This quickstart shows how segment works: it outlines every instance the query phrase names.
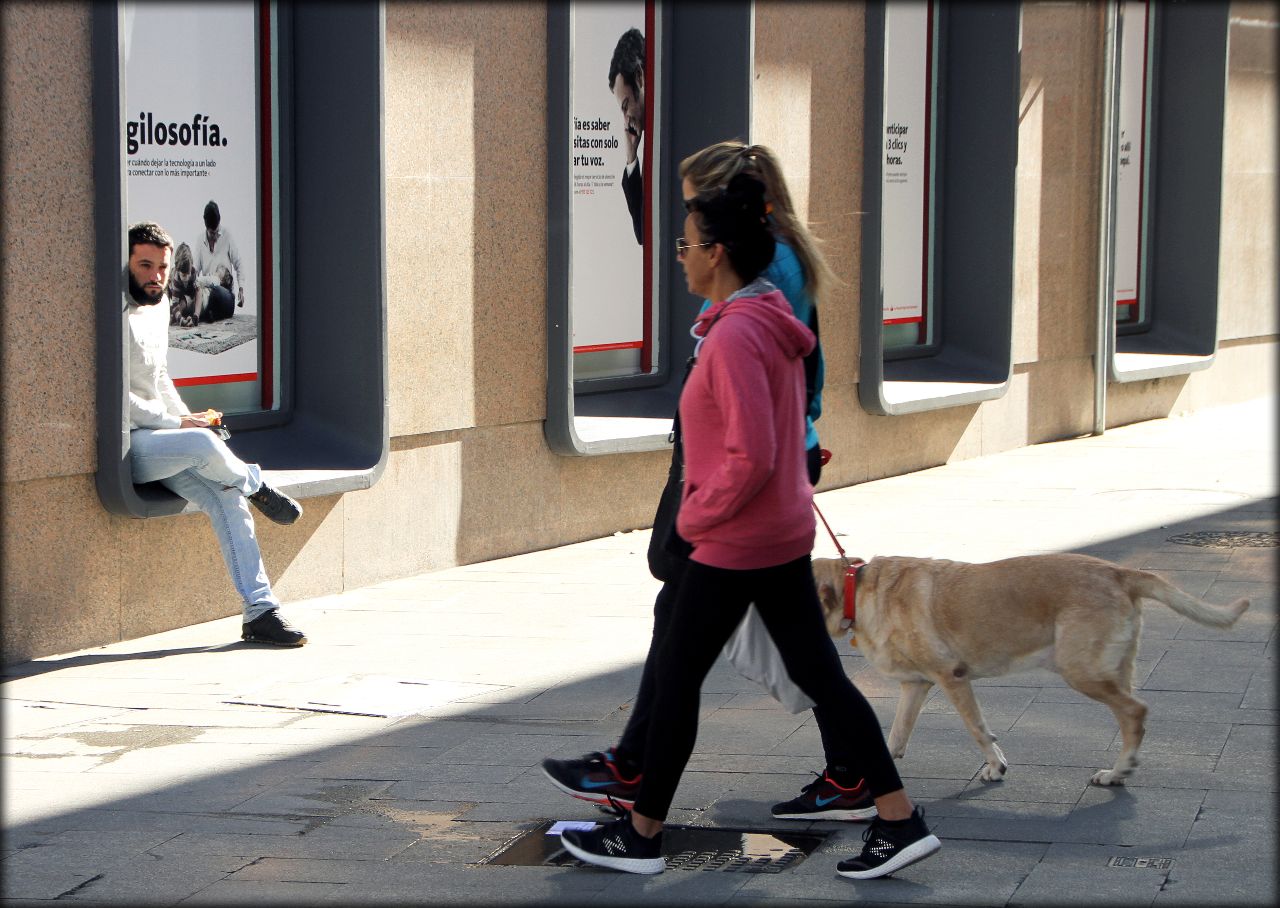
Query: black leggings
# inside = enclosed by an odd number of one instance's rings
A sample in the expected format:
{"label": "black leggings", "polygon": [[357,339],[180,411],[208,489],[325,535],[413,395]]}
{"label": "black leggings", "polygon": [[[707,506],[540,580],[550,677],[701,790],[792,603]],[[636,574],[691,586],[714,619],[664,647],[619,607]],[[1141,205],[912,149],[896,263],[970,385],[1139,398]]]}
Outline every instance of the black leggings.
{"label": "black leggings", "polygon": [[[669,626],[680,583],[678,576],[663,584],[655,600],[653,634],[642,672],[641,682],[624,731],[615,749],[615,755],[623,764],[624,769],[641,771],[649,721],[652,714],[655,683],[656,654]],[[805,452],[810,483],[817,486],[822,468],[820,447],[816,445]],[[818,708],[814,710],[825,753],[829,759],[832,753],[832,742],[827,739],[829,724]]]}
{"label": "black leggings", "polygon": [[[624,730],[614,750],[614,755],[625,774],[643,772],[645,746],[656,693],[657,654],[670,625],[680,586],[678,577],[663,584],[655,600],[653,634],[642,672],[641,681]],[[820,707],[815,706],[813,710],[828,768],[839,761],[834,760],[835,742],[830,733],[832,725]]]}
{"label": "black leggings", "polygon": [[824,746],[829,743],[828,761],[842,764],[864,779],[872,795],[877,797],[903,788],[873,709],[848,678],[825,627],[809,560],[808,555],[780,566],[751,570],[727,570],[691,562],[680,581],[667,630],[657,649],[652,681],[654,691],[643,759],[644,773],[634,811],[650,819],[664,820],[696,740],[701,683],[749,605],[754,602],[783,659],[789,676],[815,704],[815,713],[825,721]]}

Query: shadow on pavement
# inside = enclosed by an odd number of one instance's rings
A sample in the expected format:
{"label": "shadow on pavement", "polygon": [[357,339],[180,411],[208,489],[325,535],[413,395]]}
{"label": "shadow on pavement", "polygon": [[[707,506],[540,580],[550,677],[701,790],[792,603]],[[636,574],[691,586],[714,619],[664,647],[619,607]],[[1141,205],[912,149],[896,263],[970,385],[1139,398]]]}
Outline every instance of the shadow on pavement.
{"label": "shadow on pavement", "polygon": [[[518,700],[450,705],[450,716],[400,718],[369,734],[311,711],[205,710],[196,735],[163,736],[174,727],[131,713],[96,723],[134,734],[137,745],[76,752],[73,726],[49,728],[8,740],[6,759],[48,760],[64,798],[90,804],[6,825],[3,847],[4,898],[191,902],[320,900],[491,903],[726,902],[729,898],[843,900],[874,894],[834,875],[834,862],[860,849],[862,826],[827,822],[828,843],[793,871],[776,876],[670,872],[650,879],[574,868],[476,866],[503,844],[546,819],[601,819],[594,807],[562,796],[540,774],[541,759],[578,755],[616,742],[640,674],[633,664]],[[1058,845],[1105,846],[1105,853],[1149,852],[1177,860],[1218,857],[1268,905],[1274,897],[1276,763],[1274,685],[1276,549],[1192,548],[1167,541],[1181,533],[1276,530],[1274,498],[1085,547],[1079,551],[1162,572],[1194,594],[1220,604],[1246,594],[1254,601],[1237,634],[1181,636],[1181,624],[1152,614],[1141,682],[1155,697],[1141,764],[1129,788],[1094,789],[1080,764],[1103,766],[1109,753],[1089,736],[1113,719],[1101,704],[1065,702],[1056,680],[1026,682],[1031,705],[1013,711],[1003,726],[1017,732],[1024,713],[1053,717],[1022,736],[1037,749],[1009,750],[1013,770],[1003,788],[983,787],[978,800],[962,798],[982,761],[955,714],[935,716],[906,756],[903,776],[947,848],[874,895],[899,901],[1008,903],[1036,867],[1082,889],[1112,870],[1097,861],[1065,870],[1052,863]],[[822,758],[811,716],[761,706],[757,689],[720,662],[704,687],[701,739],[670,818],[675,823],[802,829],[769,816],[768,804],[792,795]],[[237,650],[249,644],[38,660],[7,669],[8,680],[111,662]],[[49,777],[28,768],[6,779],[6,802],[27,801]],[[1129,876],[1136,900],[1151,905],[1169,876]],[[868,690],[886,728],[897,695]],[[840,649],[852,676],[871,671],[859,654]],[[172,781],[149,785],[146,766]],[[59,759],[82,761],[83,770],[55,767]]]}

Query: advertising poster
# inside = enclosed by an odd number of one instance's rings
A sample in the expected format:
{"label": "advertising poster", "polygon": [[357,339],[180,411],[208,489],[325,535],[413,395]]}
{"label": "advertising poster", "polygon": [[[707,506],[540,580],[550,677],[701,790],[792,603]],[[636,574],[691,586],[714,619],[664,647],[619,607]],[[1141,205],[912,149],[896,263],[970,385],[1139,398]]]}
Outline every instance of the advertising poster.
{"label": "advertising poster", "polygon": [[123,2],[121,49],[124,75],[123,158],[126,171],[125,224],[146,220],[157,222],[173,236],[176,247],[170,279],[170,372],[178,386],[249,383],[249,395],[237,388],[234,398],[259,399],[259,336],[263,305],[260,270],[258,27],[259,6],[251,0],[232,2]]}
{"label": "advertising poster", "polygon": [[645,77],[652,51],[646,40],[646,3],[642,0],[627,2],[575,2],[571,9],[570,142],[570,298],[574,354],[646,348],[648,320],[646,268],[649,230],[646,193],[652,185],[651,113],[646,102],[651,81]]}
{"label": "advertising poster", "polygon": [[924,316],[927,286],[929,204],[929,173],[932,60],[932,25],[931,2],[887,3],[885,9],[882,192],[882,252],[883,317],[885,325],[920,322]]}
{"label": "advertising poster", "polygon": [[1138,319],[1142,218],[1142,199],[1147,48],[1147,3],[1130,1],[1121,3],[1122,28],[1119,58],[1119,98],[1113,260],[1114,288],[1117,320],[1125,323]]}

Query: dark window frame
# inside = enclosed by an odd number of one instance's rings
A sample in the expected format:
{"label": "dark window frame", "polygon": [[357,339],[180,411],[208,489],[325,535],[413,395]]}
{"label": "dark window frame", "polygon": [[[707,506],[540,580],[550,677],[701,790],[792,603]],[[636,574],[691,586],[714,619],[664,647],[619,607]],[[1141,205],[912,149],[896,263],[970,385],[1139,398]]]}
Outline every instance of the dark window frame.
{"label": "dark window frame", "polygon": [[[1155,20],[1151,48],[1151,119],[1148,143],[1150,197],[1144,212],[1144,239],[1140,261],[1141,291],[1147,301],[1147,326],[1129,330],[1115,324],[1114,293],[1108,288],[1107,329],[1114,333],[1108,356],[1108,379],[1121,383],[1185,374],[1211,367],[1216,355],[1218,336],[1218,294],[1229,17],[1228,4],[1167,3],[1149,5]],[[1113,169],[1118,148],[1112,147]]]}
{"label": "dark window frame", "polygon": [[[270,471],[274,482],[298,498],[368,488],[381,476],[388,454],[383,128],[384,11],[382,5],[350,2],[328,4],[280,3],[277,8],[279,140],[279,259],[280,408],[228,418],[234,452]],[[97,490],[103,506],[111,513],[142,518],[179,514],[187,503],[158,483],[133,484],[128,446],[126,361],[127,325],[120,303],[127,250],[120,126],[123,121],[119,4],[94,4],[92,24],[97,330]],[[373,306],[352,305],[373,295]]]}
{"label": "dark window frame", "polygon": [[885,2],[867,4],[863,188],[865,216],[862,247],[862,291],[859,398],[864,409],[876,415],[901,415],[998,399],[1007,392],[1013,368],[1012,333],[1014,242],[1014,200],[1018,137],[1020,6],[1002,3],[939,3],[938,8],[938,112],[936,120],[935,220],[933,276],[935,354],[905,358],[887,355],[883,346],[880,213],[881,204]]}
{"label": "dark window frame", "polygon": [[[548,6],[548,126],[547,411],[544,430],[549,447],[560,455],[578,456],[669,448],[668,428],[676,409],[684,371],[682,365],[694,348],[687,330],[703,301],[688,292],[672,249],[684,226],[677,167],[683,158],[712,143],[734,137],[749,139],[752,77],[753,12],[750,3],[666,2],[659,7],[661,111],[661,146],[657,151],[660,186],[653,213],[653,241],[659,253],[655,279],[658,311],[657,348],[653,374],[574,382],[569,303],[568,155],[569,89],[568,3],[558,0]],[[593,440],[583,439],[574,427],[576,416],[666,420],[662,432]]]}

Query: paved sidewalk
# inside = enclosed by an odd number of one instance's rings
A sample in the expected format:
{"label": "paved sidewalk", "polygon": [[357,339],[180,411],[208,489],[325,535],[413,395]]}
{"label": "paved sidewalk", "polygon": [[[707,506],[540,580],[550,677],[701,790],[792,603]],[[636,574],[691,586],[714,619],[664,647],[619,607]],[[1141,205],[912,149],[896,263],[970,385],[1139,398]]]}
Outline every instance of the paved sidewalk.
{"label": "paved sidewalk", "polygon": [[[645,570],[646,530],[454,569],[287,605],[314,642],[299,651],[241,645],[238,617],[10,667],[3,682],[3,895],[5,902],[249,903],[720,904],[859,902],[1006,905],[1067,904],[1272,904],[1276,902],[1276,502],[1275,399],[1024,449],[821,494],[819,504],[852,555],[909,554],[978,561],[1034,552],[1077,551],[1151,569],[1215,604],[1248,595],[1253,607],[1228,631],[1203,628],[1158,605],[1148,606],[1135,680],[1151,710],[1139,769],[1122,789],[1089,786],[1089,777],[1116,757],[1118,733],[1111,713],[1043,670],[979,682],[979,699],[1012,767],[1003,783],[975,782],[982,757],[944,697],[932,695],[899,768],[945,847],[936,857],[883,881],[854,882],[835,875],[835,862],[861,848],[860,824],[775,822],[768,806],[795,793],[823,763],[812,714],[791,715],[721,662],[706,681],[698,746],[676,798],[673,824],[830,834],[814,855],[778,873],[672,870],[652,878],[567,866],[497,866],[478,862],[545,819],[600,819],[594,807],[562,796],[540,775],[539,762],[608,746],[622,729],[647,645],[656,584]],[[888,727],[898,692],[842,641],[847,668]],[[832,541],[820,536],[816,555],[834,555]]]}

